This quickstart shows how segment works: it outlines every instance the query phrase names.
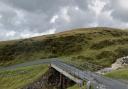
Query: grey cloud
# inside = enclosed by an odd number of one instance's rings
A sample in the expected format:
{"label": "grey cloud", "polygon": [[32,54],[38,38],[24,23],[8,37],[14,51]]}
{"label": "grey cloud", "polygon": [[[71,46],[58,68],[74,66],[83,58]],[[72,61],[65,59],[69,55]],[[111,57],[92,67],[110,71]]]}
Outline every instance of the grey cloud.
{"label": "grey cloud", "polygon": [[112,16],[117,19],[118,19],[123,22],[128,22],[128,11],[120,10],[122,11],[118,10],[114,10],[112,13]]}
{"label": "grey cloud", "polygon": [[84,9],[88,8],[87,7],[87,1],[89,0],[3,0],[3,2],[8,3],[8,4],[13,6],[14,7],[21,9],[22,9],[33,12],[35,11],[36,12],[40,12],[44,11],[42,12],[52,14],[52,12],[54,12],[58,10],[59,10],[60,7],[70,6],[74,5],[72,6],[77,5],[81,8]]}
{"label": "grey cloud", "polygon": [[119,0],[107,0],[109,1],[108,4],[107,3],[104,9],[105,10],[111,10],[112,11],[111,16],[117,20],[119,20],[123,22],[128,22],[128,9],[125,9],[121,7],[117,1]]}
{"label": "grey cloud", "polygon": [[15,8],[24,10],[31,13],[43,13],[49,17],[47,18],[50,18],[55,14],[63,7],[72,6],[70,7],[75,6],[77,6],[81,9],[85,11],[89,10],[88,9],[88,5],[90,2],[90,0],[2,0],[3,2],[8,4],[9,5],[10,5]]}
{"label": "grey cloud", "polygon": [[[6,5],[2,5],[0,10],[1,20],[0,18],[0,23],[2,23],[3,24],[6,29],[7,27],[7,29],[12,27],[12,21],[13,19],[16,15],[15,11],[14,11],[10,8],[6,8]],[[1,3],[0,2],[0,4],[1,4]]]}
{"label": "grey cloud", "polygon": [[[26,34],[30,34],[28,33],[27,32],[39,33],[42,33],[48,30],[49,29],[50,29],[49,23],[48,19],[49,20],[48,16],[46,14],[42,13],[33,13],[20,10],[19,10],[15,8],[9,7],[11,8],[7,8],[6,9],[7,5],[3,5],[3,3],[0,3],[1,4],[4,6],[0,6],[1,7],[0,12],[0,17],[1,15],[0,22],[0,28],[1,32],[0,36],[0,40],[10,39],[17,38],[21,38],[21,34],[24,33],[24,35]],[[7,36],[6,38],[6,34],[7,34],[11,31],[13,31],[17,33],[12,36],[14,37],[9,37]]]}
{"label": "grey cloud", "polygon": [[[122,9],[119,8],[117,4],[113,4],[115,3],[114,0],[68,0],[0,0],[0,32],[1,30],[0,36],[0,40],[4,40],[20,38],[25,37],[35,36],[45,34],[57,32],[59,32],[70,29],[83,27],[98,26],[106,26],[117,27],[118,24],[118,27],[126,27],[128,26],[127,23],[128,19],[127,16],[128,13]],[[107,4],[106,5],[104,8],[100,8],[102,9],[99,15],[96,16],[96,12],[87,6],[91,6],[97,10],[97,7],[94,6],[96,2],[97,1],[102,1]],[[54,21],[50,22],[54,17]],[[110,1],[109,3],[107,2]]]}
{"label": "grey cloud", "polygon": [[[13,36],[20,39],[20,34],[24,33],[28,34],[30,32],[37,33],[41,33],[45,32],[50,29],[57,29],[57,32],[64,31],[65,29],[76,28],[74,27],[79,27],[84,26],[81,24],[85,24],[84,21],[80,22],[81,19],[82,21],[82,15],[80,20],[77,17],[78,13],[72,11],[71,9],[76,6],[83,10],[87,11],[87,2],[83,0],[78,1],[76,0],[41,0],[1,0],[1,2],[0,3],[5,5],[6,6],[1,8],[6,9],[5,12],[3,9],[0,13],[1,15],[2,13],[2,19],[0,22],[1,23],[5,26],[2,28],[7,30],[6,33],[10,31],[11,30],[15,31],[17,33]],[[73,20],[71,22],[67,24],[67,23],[64,19],[64,17],[60,16],[58,22],[54,24],[52,24],[51,25],[50,20],[56,13],[59,15],[61,13],[60,10],[65,7],[69,7],[71,12],[72,13],[68,13],[70,18],[70,15],[77,14],[77,15],[75,15],[71,18],[69,19]],[[23,15],[24,16],[19,16],[19,15]],[[78,22],[76,21],[79,20]],[[7,7],[9,8],[6,8]],[[5,32],[4,33],[5,35]]]}
{"label": "grey cloud", "polygon": [[[66,18],[66,21],[62,15],[63,13],[62,14],[61,10],[57,13],[55,13],[59,16],[58,17],[55,22],[53,25],[52,23],[53,27],[54,27],[58,29],[57,32],[63,31],[69,29],[78,28],[87,27],[91,26],[89,25],[92,24],[95,19],[95,17],[94,17],[92,12],[90,11],[86,11],[82,9],[78,8],[77,7],[77,10],[75,6],[68,6],[70,7],[65,7],[61,9],[66,9],[67,10],[67,14],[66,14],[68,18]],[[67,20],[68,19],[70,20]]]}

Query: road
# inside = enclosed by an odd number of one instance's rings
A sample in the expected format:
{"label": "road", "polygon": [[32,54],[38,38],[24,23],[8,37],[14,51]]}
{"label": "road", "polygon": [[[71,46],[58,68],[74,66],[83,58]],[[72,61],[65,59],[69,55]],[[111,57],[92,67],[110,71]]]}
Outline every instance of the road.
{"label": "road", "polygon": [[13,70],[21,67],[25,67],[34,65],[45,64],[49,64],[50,63],[52,59],[39,59],[37,60],[28,62],[14,65],[5,67],[1,67],[0,65],[0,70]]}
{"label": "road", "polygon": [[70,73],[70,74],[75,76],[83,80],[90,81],[91,81],[92,85],[93,83],[94,89],[128,89],[128,85],[116,80],[111,79],[106,77],[104,77],[101,75],[88,71],[84,71],[80,70],[73,66],[69,64],[67,64],[58,60],[59,59],[47,59],[43,60],[45,59],[42,59],[38,60],[30,62],[19,64],[7,67],[0,67],[0,70],[13,70],[17,68],[29,66],[41,64],[53,64],[62,69],[68,73]]}
{"label": "road", "polygon": [[51,62],[53,63],[53,64],[64,70],[72,75],[73,75],[83,80],[90,81],[91,81],[92,84],[94,84],[94,88],[97,89],[128,89],[128,85],[116,80],[109,78],[103,76],[89,71],[82,71],[72,66],[57,60]]}

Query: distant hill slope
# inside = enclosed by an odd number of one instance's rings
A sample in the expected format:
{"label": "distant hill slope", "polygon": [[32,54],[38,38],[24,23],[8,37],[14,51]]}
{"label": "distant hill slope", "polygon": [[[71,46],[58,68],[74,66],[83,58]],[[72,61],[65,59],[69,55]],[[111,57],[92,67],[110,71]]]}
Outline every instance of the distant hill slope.
{"label": "distant hill slope", "polygon": [[[94,64],[97,64],[102,66],[105,67],[109,66],[116,61],[117,58],[128,55],[128,31],[124,30],[109,28],[102,28],[99,27],[95,28],[85,28],[77,29],[69,31],[59,33],[51,35],[35,37],[32,38],[19,40],[9,41],[0,42],[0,65],[8,65],[16,63],[20,63],[26,61],[38,59],[43,58],[48,58],[59,57],[66,58],[69,60],[74,61],[78,61],[82,63],[87,62]],[[81,66],[85,66],[84,64]]]}

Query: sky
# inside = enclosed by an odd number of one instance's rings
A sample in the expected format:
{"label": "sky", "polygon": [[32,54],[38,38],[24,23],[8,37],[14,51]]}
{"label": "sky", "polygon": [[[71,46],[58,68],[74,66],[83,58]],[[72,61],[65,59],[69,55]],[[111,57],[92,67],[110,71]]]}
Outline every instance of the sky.
{"label": "sky", "polygon": [[128,0],[0,0],[0,41],[7,40],[17,39],[33,37],[33,36],[37,36],[51,34],[64,31],[69,30],[76,28],[96,27],[105,27],[124,28],[128,28]]}

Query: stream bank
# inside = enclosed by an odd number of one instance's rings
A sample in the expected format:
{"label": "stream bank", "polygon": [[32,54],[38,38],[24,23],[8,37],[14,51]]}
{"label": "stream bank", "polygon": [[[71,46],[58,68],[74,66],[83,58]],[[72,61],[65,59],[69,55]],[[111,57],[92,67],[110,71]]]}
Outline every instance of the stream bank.
{"label": "stream bank", "polygon": [[49,68],[47,72],[38,79],[32,83],[28,85],[27,85],[23,88],[21,89],[67,89],[69,87],[73,86],[75,83],[74,82],[63,75],[59,73],[59,72],[52,68]]}

